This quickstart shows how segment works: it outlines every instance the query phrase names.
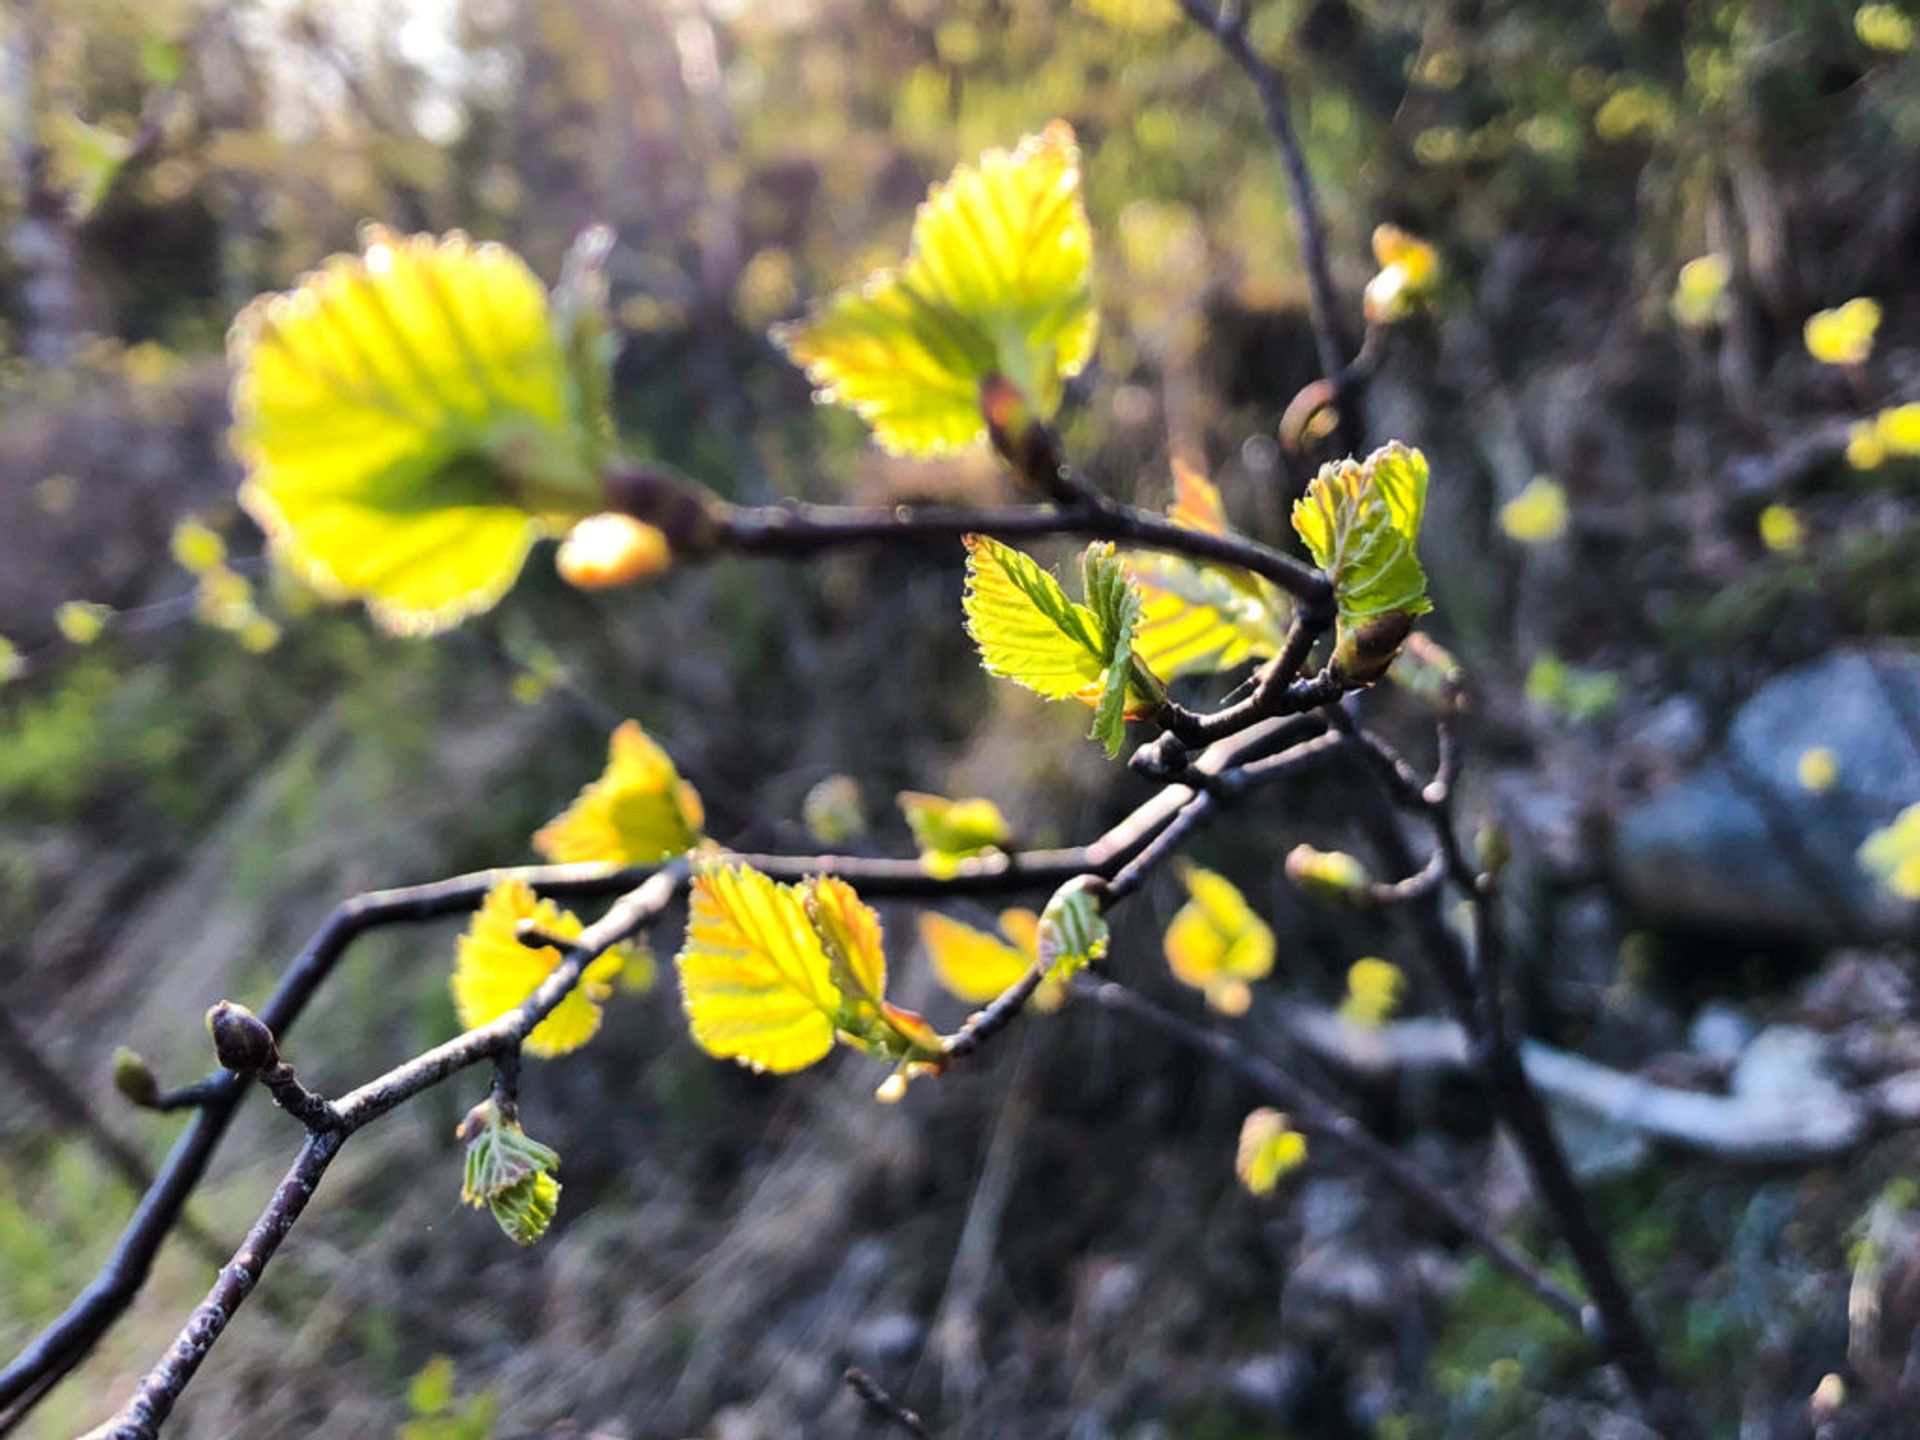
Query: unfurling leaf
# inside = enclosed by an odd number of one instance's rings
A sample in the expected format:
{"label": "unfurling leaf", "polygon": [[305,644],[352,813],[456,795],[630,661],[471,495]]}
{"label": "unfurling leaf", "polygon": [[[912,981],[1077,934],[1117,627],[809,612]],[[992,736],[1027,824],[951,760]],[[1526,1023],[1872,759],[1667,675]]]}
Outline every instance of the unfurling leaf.
{"label": "unfurling leaf", "polygon": [[913,834],[926,870],[939,879],[956,874],[959,862],[979,855],[1004,853],[1013,843],[1013,830],[999,809],[989,798],[950,799],[922,792],[902,791],[896,798]]}
{"label": "unfurling leaf", "polygon": [[775,339],[807,373],[820,399],[849,406],[871,426],[876,440],[889,451],[923,455],[969,444],[986,432],[980,406],[981,382],[997,375],[1014,385],[1044,421],[1058,409],[1065,380],[1081,371],[1092,353],[1096,321],[1091,299],[1091,234],[1080,192],[1079,154],[1071,127],[1058,120],[1011,152],[989,150],[977,167],[961,166],[919,207],[906,261],[836,294],[802,323],[776,330]]}
{"label": "unfurling leaf", "polygon": [[[1141,615],[1134,632],[1134,654],[1152,674],[1166,681],[1188,674],[1212,674],[1276,653],[1284,642],[1288,604],[1269,582],[1235,568],[1198,562],[1180,556],[1140,552],[1123,557],[1141,595]],[[1176,494],[1167,518],[1183,527],[1217,535],[1232,534],[1218,489],[1204,477],[1176,460],[1174,467]]]}
{"label": "unfurling leaf", "polygon": [[1239,890],[1223,876],[1188,862],[1179,869],[1190,898],[1176,914],[1164,937],[1164,951],[1170,970],[1180,981],[1203,991],[1209,1006],[1227,1015],[1243,1015],[1251,1004],[1250,983],[1269,975],[1275,958],[1275,939],[1271,928],[1248,904]]}
{"label": "unfurling leaf", "polygon": [[1112,755],[1124,741],[1124,720],[1147,713],[1164,695],[1159,681],[1133,654],[1132,643],[1140,612],[1139,592],[1107,543],[1090,544],[1081,561],[1085,605],[1070,600],[1057,580],[1030,557],[987,536],[966,536],[968,581],[963,603],[968,627],[989,673],[1015,682],[1049,699],[1074,698],[1096,708],[1092,738],[1100,739]]}
{"label": "unfurling leaf", "polygon": [[1363,957],[1349,967],[1347,990],[1340,1012],[1344,1018],[1363,1027],[1372,1028],[1382,1025],[1395,1012],[1405,985],[1405,975],[1395,964],[1376,957]]}
{"label": "unfurling leaf", "polygon": [[1835,308],[1817,312],[1804,323],[1804,339],[1809,355],[1823,364],[1847,366],[1861,364],[1871,355],[1882,312],[1879,303],[1867,297],[1856,297]]}
{"label": "unfurling leaf", "polygon": [[[937,979],[955,997],[972,1005],[986,1004],[1020,981],[1038,961],[1038,916],[1029,910],[1009,910],[1001,914],[999,937],[934,912],[923,912],[919,918],[920,935]],[[1049,977],[1038,986],[1031,1004],[1044,1012],[1058,1009],[1065,1001],[1064,987]]]}
{"label": "unfurling leaf", "polygon": [[[493,886],[459,942],[451,988],[462,1025],[471,1030],[520,1007],[559,965],[564,955],[553,946],[531,947],[520,942],[517,928],[525,920],[561,940],[575,939],[584,928],[578,918],[549,900],[539,899],[524,881],[507,877]],[[585,1044],[599,1029],[602,1005],[625,966],[650,964],[644,954],[616,946],[588,964],[578,983],[526,1038],[524,1049],[542,1059],[565,1054]]]}
{"label": "unfurling leaf", "polygon": [[1263,1197],[1272,1194],[1281,1179],[1299,1168],[1307,1160],[1307,1142],[1304,1136],[1291,1128],[1289,1117],[1265,1106],[1248,1113],[1243,1123],[1236,1154],[1236,1172],[1243,1186],[1252,1194]]}
{"label": "unfurling leaf", "polygon": [[365,232],[360,255],[336,257],[288,293],[256,300],[238,319],[230,336],[235,442],[249,473],[240,500],[267,534],[275,556],[328,599],[361,598],[384,627],[404,633],[430,633],[495,604],[514,581],[534,540],[601,508],[600,458],[607,426],[598,395],[584,393],[544,287],[513,252],[460,235],[400,237],[374,226]]}
{"label": "unfurling leaf", "polygon": [[533,846],[551,861],[647,864],[682,854],[700,842],[704,810],[696,790],[680,777],[670,757],[634,720],[626,720],[610,737],[608,764],[601,776],[583,789],[570,807],[534,835]]}
{"label": "unfurling leaf", "polygon": [[[1334,586],[1339,615],[1335,667],[1348,669],[1352,680],[1365,683],[1386,668],[1413,618],[1432,609],[1416,548],[1425,502],[1429,468],[1421,452],[1396,442],[1373,452],[1362,465],[1350,459],[1324,466],[1291,512],[1294,528]],[[1380,627],[1390,616],[1395,620],[1392,640]],[[1373,633],[1362,629],[1376,621]]]}
{"label": "unfurling leaf", "polygon": [[1864,867],[1887,889],[1904,900],[1920,900],[1920,803],[1905,807],[1888,825],[1869,834],[1859,850],[1859,858]]}
{"label": "unfurling leaf", "polygon": [[467,1143],[461,1201],[476,1208],[485,1206],[508,1237],[524,1247],[543,1237],[556,1212],[560,1186],[551,1173],[559,1164],[558,1152],[526,1136],[517,1121],[504,1115],[500,1106],[489,1099],[468,1114],[459,1134]]}
{"label": "unfurling leaf", "polygon": [[708,1053],[759,1069],[785,1073],[805,1068],[827,1055],[836,1038],[877,1057],[902,1063],[908,1074],[939,1067],[944,1053],[939,1038],[919,1016],[885,1001],[886,972],[879,919],[842,880],[817,878],[798,886],[782,885],[748,866],[733,865],[707,869],[694,877],[686,941],[677,959],[684,1003],[694,1038]]}
{"label": "unfurling leaf", "polygon": [[1109,928],[1103,912],[1104,883],[1090,876],[1080,876],[1061,885],[1043,909],[1035,933],[1035,958],[1047,967],[1046,979],[1062,983],[1105,956],[1109,942]]}

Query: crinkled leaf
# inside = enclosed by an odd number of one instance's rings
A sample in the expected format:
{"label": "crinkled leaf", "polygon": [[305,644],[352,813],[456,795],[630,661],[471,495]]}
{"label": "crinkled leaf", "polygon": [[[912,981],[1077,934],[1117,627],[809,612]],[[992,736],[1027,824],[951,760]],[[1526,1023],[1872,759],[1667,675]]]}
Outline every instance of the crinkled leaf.
{"label": "crinkled leaf", "polygon": [[963,603],[968,628],[989,673],[1013,681],[1049,699],[1068,699],[1102,683],[1106,658],[1097,618],[1088,608],[1069,599],[1058,581],[1032,558],[988,536],[969,535],[964,540],[968,552],[967,585]]}
{"label": "crinkled leaf", "polygon": [[1124,744],[1126,719],[1138,694],[1134,681],[1133,636],[1140,617],[1141,598],[1124,566],[1115,558],[1112,544],[1096,544],[1088,548],[1082,560],[1084,594],[1099,624],[1106,656],[1090,737],[1101,741],[1109,757],[1116,755]]}
{"label": "crinkled leaf", "polygon": [[1252,1194],[1263,1197],[1272,1194],[1281,1179],[1305,1163],[1308,1151],[1305,1137],[1292,1129],[1287,1115],[1267,1107],[1262,1107],[1249,1113],[1244,1120],[1236,1155],[1236,1172],[1243,1186]]}
{"label": "crinkled leaf", "polygon": [[1221,874],[1187,863],[1179,871],[1190,897],[1176,914],[1164,937],[1164,952],[1171,971],[1180,981],[1203,991],[1209,1005],[1225,1014],[1244,1014],[1251,1001],[1250,982],[1264,978],[1272,970],[1276,942],[1270,926],[1252,909],[1239,890]]}
{"label": "crinkled leaf", "polygon": [[377,620],[391,630],[426,634],[490,606],[511,586],[534,539],[599,507],[598,453],[605,417],[587,412],[543,287],[517,255],[497,245],[472,243],[462,235],[401,237],[370,227],[359,255],[336,257],[288,293],[256,300],[236,322],[230,339],[235,444],[248,470],[240,499],[268,535],[275,555],[326,597],[364,599]]}
{"label": "crinkled leaf", "polygon": [[696,790],[680,777],[671,759],[635,720],[626,720],[611,734],[606,771],[582,790],[571,806],[533,836],[534,849],[554,862],[600,862],[622,864],[647,864],[684,853],[700,842],[705,812]]}
{"label": "crinkled leaf", "polygon": [[737,865],[706,870],[693,879],[686,941],[677,958],[684,1005],[695,1041],[709,1053],[759,1069],[783,1073],[800,1070],[822,1059],[832,1047],[842,1001],[828,955],[807,914],[801,890],[779,884],[749,866]]}
{"label": "crinkled leaf", "polygon": [[[550,900],[539,899],[524,881],[508,877],[493,886],[460,939],[451,983],[454,1000],[462,1025],[471,1030],[520,1007],[563,960],[561,951],[552,947],[530,947],[519,942],[516,928],[524,920],[561,939],[575,939],[584,929],[579,919]],[[527,1036],[525,1050],[543,1059],[567,1053],[591,1040],[601,1021],[601,1006],[633,953],[617,946],[588,964],[579,982]]]}
{"label": "crinkled leaf", "polygon": [[1091,301],[1091,233],[1081,198],[1078,148],[1070,126],[1056,121],[1012,151],[988,151],[976,167],[962,166],[919,207],[906,261],[832,297],[805,322],[776,330],[775,338],[807,372],[821,400],[848,405],[868,423],[883,448],[927,455],[970,443],[985,433],[979,405],[980,381],[998,373],[1016,386],[1044,420],[1056,412],[1065,380],[1083,368],[1092,351],[1096,321]]}
{"label": "crinkled leaf", "polygon": [[1350,460],[1324,466],[1292,510],[1293,526],[1335,588],[1342,629],[1386,613],[1422,614],[1432,609],[1416,547],[1425,501],[1429,467],[1420,451],[1395,442],[1372,453],[1363,465]]}
{"label": "crinkled leaf", "polygon": [[[560,1186],[551,1173],[559,1164],[558,1152],[526,1136],[517,1123],[504,1117],[499,1107],[490,1102],[483,1107],[485,1116],[468,1142],[461,1200],[472,1207],[486,1206],[503,1231],[519,1245],[531,1245],[545,1233],[555,1215]],[[469,1125],[482,1113],[477,1110]]]}
{"label": "crinkled leaf", "polygon": [[1066,883],[1055,892],[1042,912],[1036,929],[1035,946],[1037,959],[1047,966],[1047,978],[1061,983],[1105,956],[1109,941],[1109,928],[1103,912],[1098,883],[1084,875]]}
{"label": "crinkled leaf", "polygon": [[960,860],[1006,850],[1013,841],[1013,829],[995,803],[983,797],[951,799],[921,792],[903,791],[897,797],[928,871],[938,877],[954,874]]}

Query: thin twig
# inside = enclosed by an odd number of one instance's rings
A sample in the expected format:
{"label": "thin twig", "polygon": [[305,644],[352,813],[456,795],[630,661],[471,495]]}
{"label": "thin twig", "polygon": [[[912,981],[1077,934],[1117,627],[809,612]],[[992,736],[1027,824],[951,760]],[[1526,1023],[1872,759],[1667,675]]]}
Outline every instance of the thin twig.
{"label": "thin twig", "polygon": [[1355,1119],[1314,1090],[1222,1032],[1203,1028],[1157,1005],[1115,980],[1076,979],[1075,992],[1145,1025],[1185,1047],[1218,1062],[1285,1111],[1309,1138],[1321,1138],[1336,1144],[1415,1202],[1421,1213],[1437,1213],[1493,1261],[1521,1281],[1534,1296],[1574,1326],[1583,1327],[1583,1303],[1492,1228],[1464,1202],[1438,1187],[1377,1139]]}
{"label": "thin twig", "polygon": [[917,1440],[932,1440],[932,1435],[918,1414],[904,1406],[859,1367],[848,1367],[843,1378],[849,1387],[875,1417],[897,1427]]}

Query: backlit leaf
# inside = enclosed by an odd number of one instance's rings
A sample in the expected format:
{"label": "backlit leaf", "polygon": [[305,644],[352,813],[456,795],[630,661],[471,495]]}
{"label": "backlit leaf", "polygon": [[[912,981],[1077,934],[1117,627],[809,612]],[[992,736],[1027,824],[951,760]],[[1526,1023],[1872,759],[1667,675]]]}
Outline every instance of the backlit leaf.
{"label": "backlit leaf", "polygon": [[1270,926],[1250,907],[1239,890],[1222,875],[1187,862],[1179,869],[1189,897],[1169,926],[1164,939],[1164,953],[1173,975],[1184,983],[1201,990],[1210,1006],[1228,1015],[1244,1014],[1251,1003],[1250,982],[1264,978],[1272,970],[1276,943]]}
{"label": "backlit leaf", "polygon": [[[1029,909],[1011,909],[1000,914],[1000,935],[994,935],[934,912],[923,912],[919,918],[920,936],[937,979],[953,996],[975,1006],[989,1002],[1022,979],[1038,960],[1039,916]],[[1045,1013],[1057,1010],[1066,1000],[1065,988],[1058,980],[1042,979],[1030,1004]]]}
{"label": "backlit leaf", "polygon": [[1084,367],[1092,352],[1096,321],[1091,301],[1091,235],[1080,193],[1079,153],[1071,127],[1057,121],[1010,152],[990,150],[975,167],[961,166],[919,207],[906,261],[832,297],[804,322],[776,330],[775,339],[807,373],[821,400],[849,406],[868,423],[883,448],[911,454],[930,454],[968,444],[986,433],[980,410],[980,383],[996,373],[1015,385],[1043,420],[1057,411],[1065,381]]}
{"label": "backlit leaf", "polygon": [[928,872],[940,878],[955,873],[960,860],[984,854],[1003,852],[1013,841],[1013,829],[992,800],[976,797],[955,800],[920,792],[904,791],[897,796]]}
{"label": "backlit leaf", "polygon": [[601,507],[597,464],[605,418],[587,409],[543,286],[513,252],[455,234],[404,238],[370,227],[359,255],[335,257],[287,294],[261,298],[240,315],[230,338],[236,446],[248,468],[241,501],[267,534],[275,556],[327,598],[362,599],[384,627],[407,633],[429,633],[493,605],[513,582],[533,541]]}
{"label": "backlit leaf", "polygon": [[1377,226],[1372,235],[1372,246],[1379,270],[1368,283],[1363,294],[1363,312],[1369,324],[1396,324],[1428,306],[1439,283],[1441,268],[1438,253],[1432,245],[1395,226],[1384,224]]}
{"label": "backlit leaf", "polygon": [[[519,1008],[562,962],[562,951],[552,947],[534,948],[521,943],[516,932],[520,922],[529,921],[560,939],[574,940],[584,929],[579,919],[550,900],[540,899],[522,880],[507,878],[494,885],[460,939],[452,981],[453,997],[462,1025],[470,1030]],[[524,1049],[534,1056],[545,1058],[566,1054],[591,1040],[601,1022],[601,1006],[629,958],[629,951],[617,946],[589,963],[579,982],[528,1035]]]}
{"label": "backlit leaf", "polygon": [[1726,292],[1732,273],[1727,257],[1718,253],[1709,253],[1686,262],[1679,270],[1671,305],[1675,320],[1688,329],[1704,329],[1721,322],[1726,310]]}
{"label": "backlit leaf", "polygon": [[705,812],[696,790],[680,777],[670,757],[634,720],[626,720],[611,735],[607,767],[601,776],[583,789],[570,807],[533,836],[535,849],[551,861],[647,864],[684,853],[700,841]]}
{"label": "backlit leaf", "polygon": [[708,870],[693,879],[686,941],[677,959],[684,1005],[695,1041],[710,1054],[759,1069],[783,1073],[800,1070],[822,1059],[832,1048],[842,999],[832,977],[832,963],[808,916],[800,888],[781,885],[750,867],[736,865]]}
{"label": "backlit leaf", "polygon": [[1236,1172],[1243,1186],[1252,1194],[1263,1197],[1272,1194],[1281,1179],[1299,1168],[1307,1159],[1307,1143],[1304,1136],[1293,1130],[1286,1115],[1266,1106],[1249,1113],[1244,1120],[1236,1155]]}
{"label": "backlit leaf", "polygon": [[1416,547],[1425,501],[1429,467],[1420,451],[1395,442],[1374,452],[1362,465],[1350,459],[1324,466],[1292,510],[1293,525],[1317,563],[1334,584],[1343,632],[1372,617],[1393,613],[1420,615],[1432,609]]}

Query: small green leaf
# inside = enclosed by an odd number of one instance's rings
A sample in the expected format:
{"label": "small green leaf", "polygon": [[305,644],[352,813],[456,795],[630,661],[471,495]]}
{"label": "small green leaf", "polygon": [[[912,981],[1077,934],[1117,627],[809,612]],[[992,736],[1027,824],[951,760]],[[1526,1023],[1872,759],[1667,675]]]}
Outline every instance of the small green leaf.
{"label": "small green leaf", "polygon": [[1101,883],[1091,876],[1079,876],[1059,888],[1042,911],[1037,932],[1037,956],[1047,967],[1047,979],[1061,983],[1105,956],[1109,942],[1109,928],[1103,912]]}
{"label": "small green leaf", "polygon": [[1280,1180],[1304,1164],[1307,1158],[1306,1138],[1293,1129],[1287,1116],[1269,1107],[1261,1107],[1245,1116],[1236,1154],[1236,1172],[1244,1187],[1252,1194],[1263,1197],[1272,1194]]}
{"label": "small green leaf", "polygon": [[508,1118],[494,1101],[487,1101],[470,1113],[461,1129],[467,1141],[462,1199],[468,1206],[486,1206],[503,1231],[519,1245],[531,1245],[545,1233],[556,1213],[560,1186],[549,1173],[559,1165],[558,1152],[526,1136],[516,1120]]}
{"label": "small green leaf", "polygon": [[1395,442],[1374,452],[1363,464],[1350,460],[1324,466],[1292,511],[1293,526],[1334,585],[1343,629],[1388,613],[1423,614],[1430,610],[1425,576],[1416,552],[1429,471],[1423,453]]}
{"label": "small green leaf", "polygon": [[1090,737],[1101,741],[1109,757],[1116,756],[1124,744],[1129,701],[1135,690],[1133,640],[1141,609],[1141,597],[1123,566],[1114,557],[1112,545],[1091,546],[1083,558],[1083,587],[1102,630],[1106,659]]}

